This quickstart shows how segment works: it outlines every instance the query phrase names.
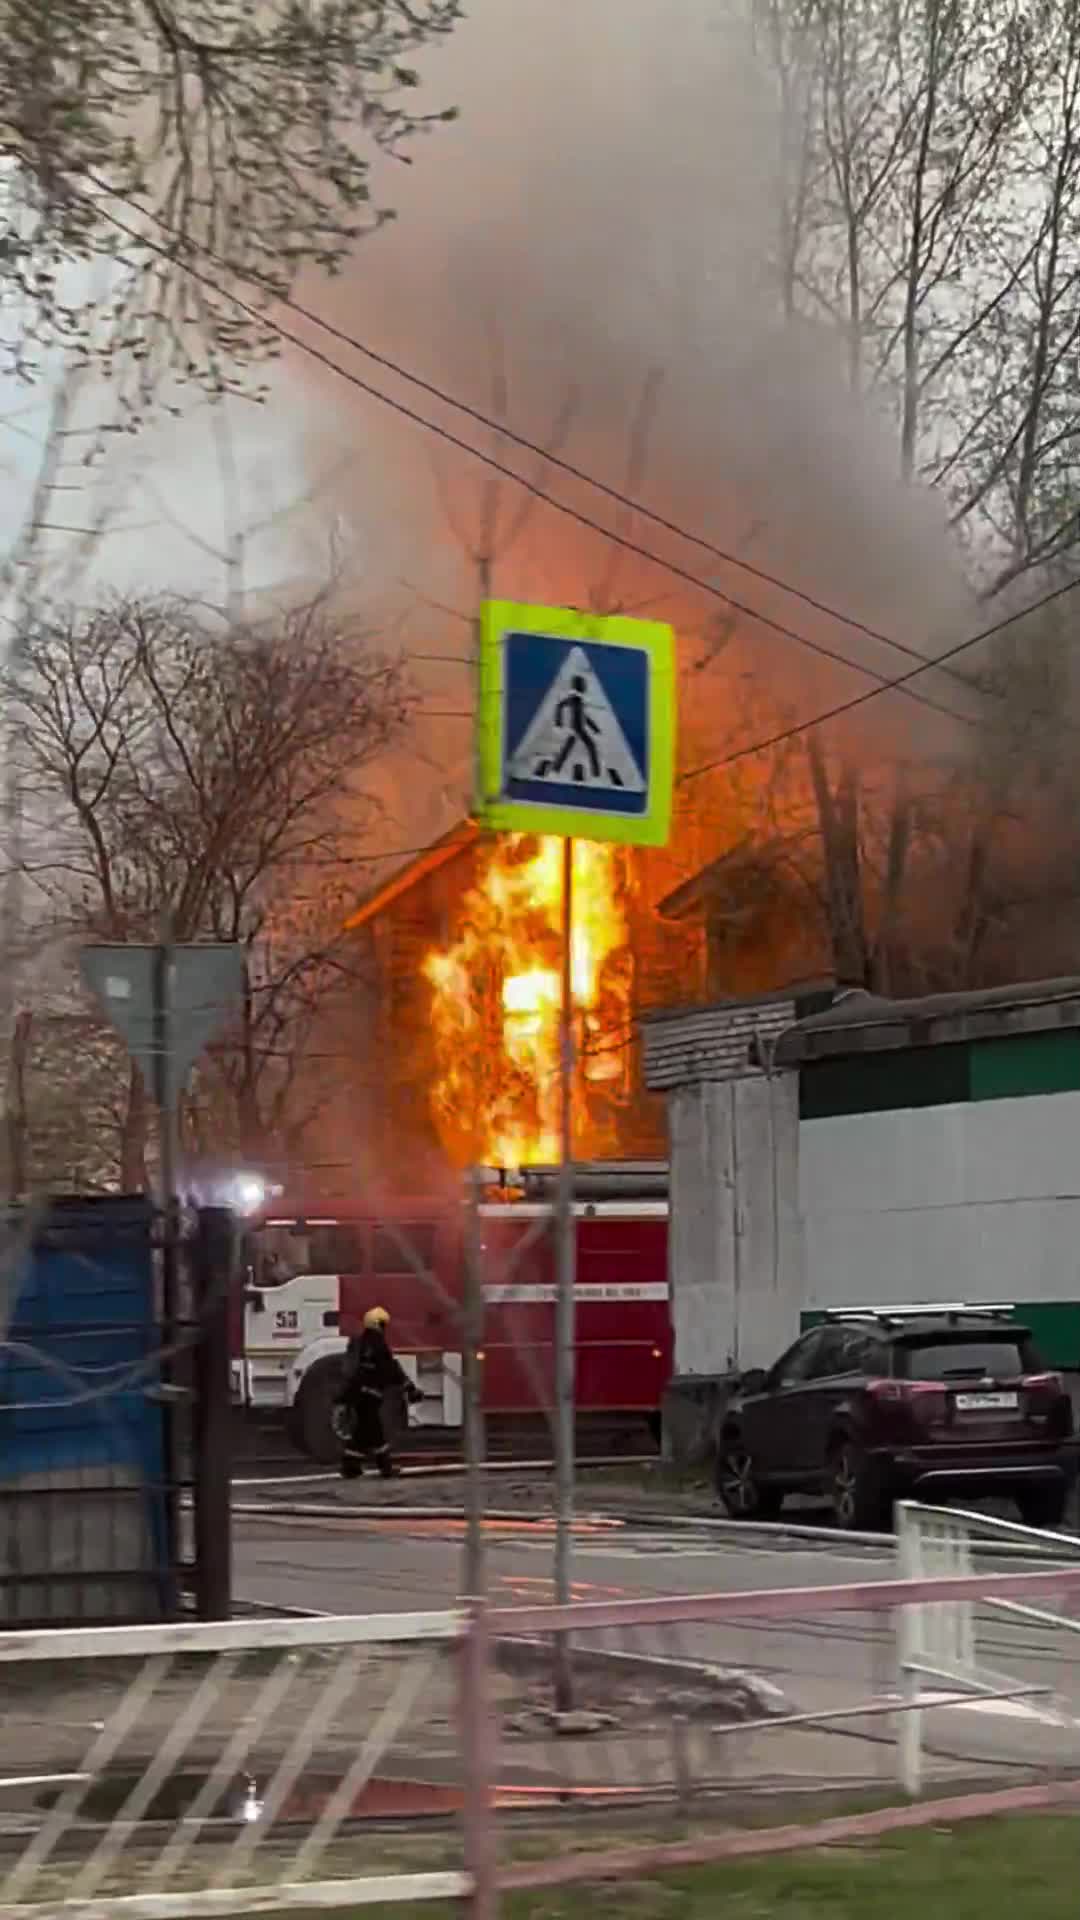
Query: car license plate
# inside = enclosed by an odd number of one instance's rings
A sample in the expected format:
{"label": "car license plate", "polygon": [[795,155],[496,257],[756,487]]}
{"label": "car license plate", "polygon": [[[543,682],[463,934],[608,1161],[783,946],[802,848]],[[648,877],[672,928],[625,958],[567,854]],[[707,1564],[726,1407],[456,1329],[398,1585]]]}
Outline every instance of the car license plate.
{"label": "car license plate", "polygon": [[955,1404],[958,1411],[969,1412],[994,1411],[1016,1409],[1019,1403],[1018,1394],[1014,1391],[1001,1391],[999,1392],[958,1392],[955,1397]]}

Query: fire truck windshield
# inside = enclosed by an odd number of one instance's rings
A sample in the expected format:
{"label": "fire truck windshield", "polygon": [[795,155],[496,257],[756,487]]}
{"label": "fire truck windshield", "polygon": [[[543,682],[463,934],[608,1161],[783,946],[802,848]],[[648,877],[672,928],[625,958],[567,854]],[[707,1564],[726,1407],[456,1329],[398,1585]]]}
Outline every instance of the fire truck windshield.
{"label": "fire truck windshield", "polygon": [[437,1228],[435,1221],[407,1220],[392,1226],[375,1220],[357,1221],[276,1218],[248,1227],[246,1239],[249,1284],[259,1289],[270,1289],[310,1275],[369,1275],[374,1279],[415,1274],[418,1264],[426,1273],[436,1270]]}
{"label": "fire truck windshield", "polygon": [[249,1232],[249,1254],[252,1284],[262,1290],[315,1274],[336,1274],[361,1271],[363,1267],[362,1249],[356,1229],[338,1222],[274,1221],[255,1228]]}

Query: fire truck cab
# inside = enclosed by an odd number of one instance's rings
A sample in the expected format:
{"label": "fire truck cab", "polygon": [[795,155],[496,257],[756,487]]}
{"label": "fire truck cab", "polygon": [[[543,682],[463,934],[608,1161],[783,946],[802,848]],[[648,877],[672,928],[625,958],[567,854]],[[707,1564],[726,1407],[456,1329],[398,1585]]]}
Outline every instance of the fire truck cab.
{"label": "fire truck cab", "polygon": [[[465,1208],[402,1202],[370,1212],[340,1206],[315,1215],[288,1211],[276,1202],[274,1214],[248,1223],[241,1284],[233,1306],[233,1398],[246,1409],[282,1412],[294,1442],[317,1461],[337,1458],[330,1416],[347,1343],[372,1304],[387,1307],[395,1353],[423,1396],[410,1415],[413,1424],[453,1432],[462,1423],[462,1306],[466,1219]],[[578,1415],[658,1421],[661,1396],[670,1374],[672,1347],[668,1302],[666,1169],[624,1164],[576,1171],[576,1399]],[[506,1424],[547,1413],[553,1404],[555,1287],[551,1170],[532,1170],[526,1175],[492,1178],[480,1215],[484,1332],[481,1354],[484,1413]]]}

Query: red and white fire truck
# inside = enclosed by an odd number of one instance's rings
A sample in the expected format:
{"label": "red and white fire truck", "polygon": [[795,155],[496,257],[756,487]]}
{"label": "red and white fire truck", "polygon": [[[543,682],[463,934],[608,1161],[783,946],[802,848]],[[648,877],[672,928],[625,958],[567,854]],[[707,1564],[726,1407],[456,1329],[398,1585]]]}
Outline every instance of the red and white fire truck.
{"label": "red and white fire truck", "polygon": [[[394,1351],[424,1396],[411,1415],[412,1424],[449,1431],[460,1427],[462,1416],[462,1308],[467,1219],[465,1203],[380,1202],[378,1207],[335,1205],[304,1213],[282,1196],[247,1223],[242,1286],[233,1304],[233,1398],[247,1409],[282,1412],[296,1444],[318,1461],[337,1457],[330,1419],[346,1343],[375,1303],[389,1310]],[[576,1402],[579,1418],[658,1423],[660,1403],[673,1363],[667,1272],[667,1168],[660,1163],[589,1164],[575,1169],[576,1277]],[[556,1283],[552,1211],[556,1174],[549,1168],[488,1177],[479,1211],[484,1320],[481,1366],[484,1411],[501,1426],[539,1417],[553,1406]]]}

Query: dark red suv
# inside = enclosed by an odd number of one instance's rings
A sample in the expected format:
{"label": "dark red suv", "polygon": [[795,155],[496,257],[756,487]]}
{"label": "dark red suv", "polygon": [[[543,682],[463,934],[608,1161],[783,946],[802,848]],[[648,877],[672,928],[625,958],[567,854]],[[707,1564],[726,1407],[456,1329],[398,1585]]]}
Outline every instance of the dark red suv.
{"label": "dark red suv", "polygon": [[732,1517],[774,1519],[788,1493],[824,1494],[830,1499],[837,1524],[847,1529],[872,1530],[890,1526],[893,1502],[899,1498],[998,1494],[1013,1497],[1026,1524],[1051,1527],[1061,1524],[1078,1469],[1071,1402],[1060,1376],[1045,1369],[1026,1329],[1011,1319],[1012,1310],[957,1306],[831,1310],[822,1324],[802,1336],[770,1370],[745,1374],[721,1418],[716,1488]]}

